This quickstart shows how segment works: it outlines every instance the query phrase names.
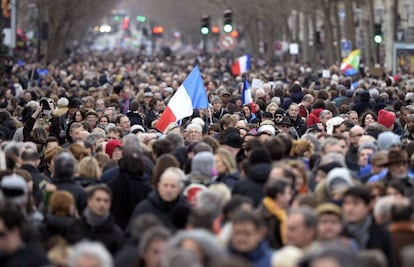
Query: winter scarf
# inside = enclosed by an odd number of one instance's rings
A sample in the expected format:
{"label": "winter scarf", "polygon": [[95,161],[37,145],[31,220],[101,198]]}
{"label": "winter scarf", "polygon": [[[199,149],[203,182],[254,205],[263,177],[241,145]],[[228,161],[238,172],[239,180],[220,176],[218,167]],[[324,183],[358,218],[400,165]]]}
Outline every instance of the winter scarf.
{"label": "winter scarf", "polygon": [[362,223],[356,224],[346,223],[345,225],[347,230],[351,233],[353,238],[357,241],[360,246],[361,249],[365,249],[368,243],[369,239],[369,229],[372,223],[372,217],[368,215]]}
{"label": "winter scarf", "polygon": [[86,208],[84,211],[83,215],[85,216],[86,222],[90,225],[94,227],[99,226],[105,223],[109,216],[109,211],[106,215],[102,216],[98,216],[94,214],[93,213],[89,208]]}
{"label": "winter scarf", "polygon": [[286,228],[287,214],[285,210],[283,209],[278,209],[273,199],[269,197],[265,197],[263,200],[263,204],[266,209],[279,220],[280,224],[280,229],[281,237],[283,244],[286,244],[287,242]]}

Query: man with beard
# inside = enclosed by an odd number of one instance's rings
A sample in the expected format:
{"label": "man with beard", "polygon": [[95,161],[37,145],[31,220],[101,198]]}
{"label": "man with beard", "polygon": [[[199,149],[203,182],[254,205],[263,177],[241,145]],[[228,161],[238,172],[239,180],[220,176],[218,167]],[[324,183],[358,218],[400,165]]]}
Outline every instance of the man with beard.
{"label": "man with beard", "polygon": [[385,166],[389,169],[386,175],[381,181],[387,186],[390,182],[395,180],[399,181],[404,186],[404,190],[405,196],[411,196],[414,192],[414,183],[408,175],[408,165],[409,161],[407,152],[405,150],[397,149],[391,149],[388,154],[388,160]]}

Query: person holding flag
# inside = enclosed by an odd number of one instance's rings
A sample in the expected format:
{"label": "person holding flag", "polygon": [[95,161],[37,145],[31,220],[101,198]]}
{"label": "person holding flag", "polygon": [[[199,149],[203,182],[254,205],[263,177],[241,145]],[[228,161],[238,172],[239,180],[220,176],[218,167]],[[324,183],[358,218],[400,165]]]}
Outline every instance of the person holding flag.
{"label": "person holding flag", "polygon": [[257,112],[255,103],[253,100],[251,89],[249,84],[246,78],[244,79],[242,97],[243,108],[243,112],[245,117],[249,124],[250,123],[258,123],[259,121],[255,114]]}
{"label": "person holding flag", "polygon": [[198,66],[196,66],[184,81],[182,85],[178,88],[175,94],[173,95],[164,111],[160,117],[155,127],[155,128],[161,132],[164,132],[168,125],[173,122],[176,122],[192,115],[194,109],[208,109],[208,101],[204,84],[200,71]]}

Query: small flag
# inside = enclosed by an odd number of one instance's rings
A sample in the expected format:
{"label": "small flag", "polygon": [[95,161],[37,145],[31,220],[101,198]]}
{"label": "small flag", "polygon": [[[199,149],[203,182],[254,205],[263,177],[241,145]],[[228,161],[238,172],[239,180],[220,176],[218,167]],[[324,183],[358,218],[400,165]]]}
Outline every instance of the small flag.
{"label": "small flag", "polygon": [[244,79],[243,90],[242,96],[242,100],[243,106],[248,105],[251,107],[252,114],[256,112],[256,106],[253,100],[250,86],[247,80],[248,79]]}
{"label": "small flag", "polygon": [[358,48],[357,50],[353,50],[348,56],[349,57],[344,58],[341,65],[341,70],[344,74],[346,76],[351,76],[357,74],[359,70],[360,58],[360,51]]}
{"label": "small flag", "polygon": [[245,73],[251,68],[251,56],[252,55],[249,54],[245,55],[236,59],[232,66],[232,74],[235,76]]}
{"label": "small flag", "polygon": [[170,100],[167,106],[163,112],[156,125],[155,128],[162,132],[164,132],[168,125],[173,122],[176,122],[184,118],[192,115],[194,109],[200,109],[208,107],[208,101],[204,84],[201,74],[198,67],[197,65],[187,77]]}

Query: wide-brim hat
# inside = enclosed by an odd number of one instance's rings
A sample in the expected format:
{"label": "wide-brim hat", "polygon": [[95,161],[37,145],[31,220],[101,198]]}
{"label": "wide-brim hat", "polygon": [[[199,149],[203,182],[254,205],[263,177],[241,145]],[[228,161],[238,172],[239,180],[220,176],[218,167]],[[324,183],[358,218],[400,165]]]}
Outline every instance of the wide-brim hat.
{"label": "wide-brim hat", "polygon": [[391,149],[388,153],[388,159],[386,164],[384,165],[387,166],[388,166],[392,164],[401,163],[409,163],[408,153],[404,150],[398,149]]}

